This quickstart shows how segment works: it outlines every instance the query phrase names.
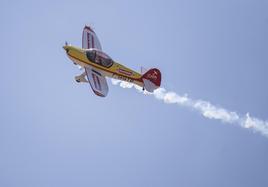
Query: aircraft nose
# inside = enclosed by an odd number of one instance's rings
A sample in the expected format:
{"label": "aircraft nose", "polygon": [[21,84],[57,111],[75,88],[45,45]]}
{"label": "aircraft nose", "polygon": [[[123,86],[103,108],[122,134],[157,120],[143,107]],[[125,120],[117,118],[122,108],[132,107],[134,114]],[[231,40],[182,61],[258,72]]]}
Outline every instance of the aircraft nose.
{"label": "aircraft nose", "polygon": [[64,48],[67,53],[68,53],[69,49],[69,47],[70,46],[66,45],[64,47],[63,45],[63,50]]}

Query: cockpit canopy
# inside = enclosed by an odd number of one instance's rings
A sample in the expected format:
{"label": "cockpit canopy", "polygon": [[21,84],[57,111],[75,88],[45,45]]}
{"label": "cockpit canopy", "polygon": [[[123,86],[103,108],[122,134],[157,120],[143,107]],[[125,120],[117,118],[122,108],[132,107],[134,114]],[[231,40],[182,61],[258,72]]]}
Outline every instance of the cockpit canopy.
{"label": "cockpit canopy", "polygon": [[97,49],[90,49],[86,51],[86,55],[89,61],[90,61],[99,65],[103,66],[107,68],[111,67],[113,65],[113,61],[108,55],[101,51]]}

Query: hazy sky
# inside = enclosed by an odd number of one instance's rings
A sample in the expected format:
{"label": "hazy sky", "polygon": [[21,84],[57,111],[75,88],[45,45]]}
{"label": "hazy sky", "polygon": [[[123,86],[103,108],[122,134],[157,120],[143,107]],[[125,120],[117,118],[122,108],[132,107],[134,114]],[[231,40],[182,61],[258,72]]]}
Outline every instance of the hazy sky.
{"label": "hazy sky", "polygon": [[162,85],[167,89],[182,95],[186,93],[193,99],[202,99],[243,115],[249,112],[251,116],[264,120],[268,120],[268,51],[268,0],[225,0],[129,1],[112,0],[108,1],[23,1],[1,0],[0,5],[1,36],[0,101],[0,187],[28,187],[85,186],[104,187],[108,186],[121,187],[175,187],[179,186],[234,187],[268,186],[268,138],[252,131],[218,121],[206,119],[200,114],[188,108],[165,104],[151,96],[145,96],[132,89],[123,89],[109,83],[109,94],[105,99],[94,95],[88,84],[79,84],[74,81],[74,77],[82,72],[68,59],[62,47],[66,40],[73,45],[81,46],[82,30],[85,24],[93,26],[102,44],[103,50],[117,61],[138,71],[141,66],[148,68],[156,67],[161,70],[163,78]]}

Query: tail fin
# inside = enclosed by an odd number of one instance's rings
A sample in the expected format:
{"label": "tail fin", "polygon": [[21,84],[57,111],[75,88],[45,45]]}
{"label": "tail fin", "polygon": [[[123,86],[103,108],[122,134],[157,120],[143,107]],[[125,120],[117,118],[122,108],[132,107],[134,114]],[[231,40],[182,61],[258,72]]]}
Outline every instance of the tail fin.
{"label": "tail fin", "polygon": [[160,87],[161,83],[161,73],[158,69],[154,68],[152,69],[151,69],[144,74],[143,73],[142,78],[144,85],[144,87],[147,91],[152,92],[159,87]]}

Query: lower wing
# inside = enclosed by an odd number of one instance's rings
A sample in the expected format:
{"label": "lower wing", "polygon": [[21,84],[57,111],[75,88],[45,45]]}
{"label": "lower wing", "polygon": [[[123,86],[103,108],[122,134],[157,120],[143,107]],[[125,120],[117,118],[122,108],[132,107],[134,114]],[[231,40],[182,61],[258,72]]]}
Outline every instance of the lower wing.
{"label": "lower wing", "polygon": [[108,92],[108,85],[105,77],[98,71],[91,67],[86,67],[85,69],[88,80],[92,89],[96,95],[103,97],[107,96]]}

